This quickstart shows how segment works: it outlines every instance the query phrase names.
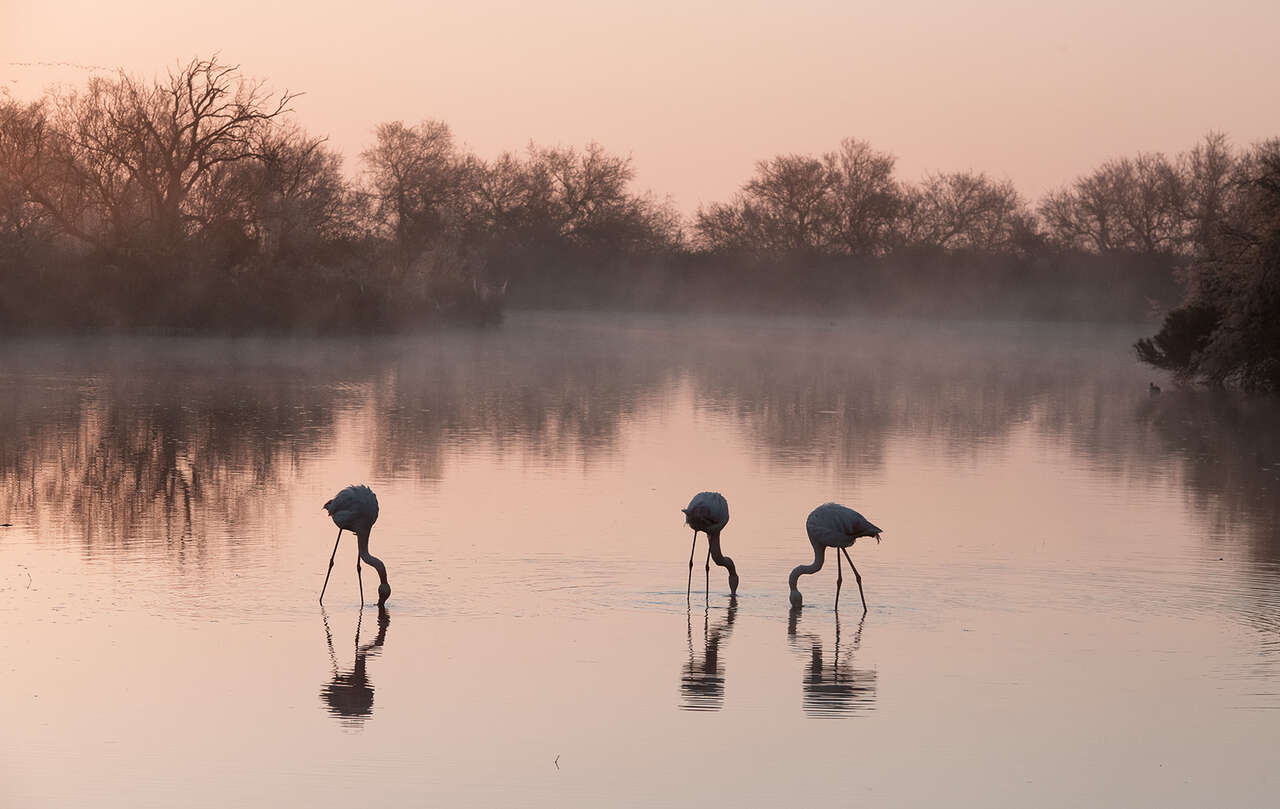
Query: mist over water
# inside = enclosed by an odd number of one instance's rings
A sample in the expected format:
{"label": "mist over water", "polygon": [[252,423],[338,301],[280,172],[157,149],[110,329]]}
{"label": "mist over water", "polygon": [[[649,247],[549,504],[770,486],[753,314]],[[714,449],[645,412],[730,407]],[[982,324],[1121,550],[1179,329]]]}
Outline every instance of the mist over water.
{"label": "mist over water", "polygon": [[[4,623],[0,806],[341,805],[372,799],[443,805],[683,805],[704,801],[762,807],[803,800],[864,800],[884,805],[1261,806],[1280,784],[1271,762],[1280,709],[1280,416],[1274,400],[1179,389],[1135,363],[1128,346],[1150,326],[524,313],[493,329],[394,338],[287,340],[25,339],[0,346],[0,523],[0,617]],[[863,539],[851,549],[871,607],[864,620],[850,575],[834,613],[835,563],[800,581],[806,607],[789,611],[786,573],[813,555],[803,532],[807,511],[828,499],[853,506],[886,530],[882,544]],[[316,603],[335,529],[319,505],[353,481],[372,485],[383,507],[370,546],[386,563],[394,591],[385,613],[359,606],[351,536],[342,538],[323,610]],[[723,491],[732,512],[722,540],[743,578],[731,601],[723,568],[704,574],[701,536],[687,601],[689,532],[678,511],[696,491]]]}

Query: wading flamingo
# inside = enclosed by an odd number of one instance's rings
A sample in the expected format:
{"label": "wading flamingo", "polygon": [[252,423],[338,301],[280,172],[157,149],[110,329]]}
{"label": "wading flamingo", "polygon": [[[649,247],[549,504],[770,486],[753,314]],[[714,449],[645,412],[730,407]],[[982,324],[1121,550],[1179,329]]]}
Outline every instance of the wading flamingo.
{"label": "wading flamingo", "polygon": [[694,530],[693,542],[689,563],[689,582],[687,593],[691,588],[691,579],[694,553],[696,546],[696,537],[699,530],[707,534],[709,548],[705,567],[709,589],[709,567],[712,559],[720,566],[727,568],[731,594],[735,594],[739,583],[739,577],[732,559],[722,554],[720,546],[720,533],[730,519],[726,500],[719,492],[701,492],[694,496],[687,508],[682,509],[686,524]]}
{"label": "wading flamingo", "polygon": [[802,596],[797,586],[799,575],[816,573],[823,567],[826,549],[830,547],[837,548],[838,573],[835,605],[837,610],[842,577],[840,553],[844,554],[854,572],[865,613],[867,609],[860,575],[846,551],[860,537],[875,537],[879,543],[882,530],[856,511],[835,503],[826,503],[814,509],[806,519],[806,528],[809,540],[814,550],[814,560],[811,564],[797,566],[789,575],[790,601],[794,607],[802,606]]}
{"label": "wading flamingo", "polygon": [[357,571],[362,607],[364,602],[360,563],[362,559],[376,570],[380,578],[378,606],[385,604],[391,592],[385,566],[382,561],[370,554],[368,548],[370,532],[378,517],[379,509],[376,496],[366,485],[353,485],[343,489],[323,506],[339,529],[320,598],[321,605],[342,532],[348,530],[356,534],[358,544]]}

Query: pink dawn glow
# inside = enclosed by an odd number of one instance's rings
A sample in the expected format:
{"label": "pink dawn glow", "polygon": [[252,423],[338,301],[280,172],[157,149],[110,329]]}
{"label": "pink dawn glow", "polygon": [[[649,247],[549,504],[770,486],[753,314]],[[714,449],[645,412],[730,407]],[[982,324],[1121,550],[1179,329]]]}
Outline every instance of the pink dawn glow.
{"label": "pink dawn glow", "polygon": [[352,173],[378,122],[435,119],[448,123],[459,142],[486,158],[536,142],[579,146],[591,141],[633,158],[639,187],[672,199],[683,213],[730,196],[752,172],[755,161],[784,152],[820,154],[852,135],[898,157],[898,176],[914,180],[927,171],[974,170],[1009,179],[1032,200],[1112,157],[1142,151],[1174,153],[1189,148],[1209,130],[1221,131],[1242,146],[1280,132],[1276,77],[1280,75],[1280,6],[1246,0],[1112,3],[1095,0],[1047,6],[1012,2],[697,2],[629,4],[558,0],[534,4],[488,0],[440,3],[379,0],[370,3],[226,1],[213,6],[191,0],[7,3],[0,13],[0,83],[11,96],[34,99],[48,84],[82,85],[87,71],[53,63],[119,68],[148,77],[193,57],[214,54],[276,88],[302,91],[293,106],[303,128],[329,137]]}

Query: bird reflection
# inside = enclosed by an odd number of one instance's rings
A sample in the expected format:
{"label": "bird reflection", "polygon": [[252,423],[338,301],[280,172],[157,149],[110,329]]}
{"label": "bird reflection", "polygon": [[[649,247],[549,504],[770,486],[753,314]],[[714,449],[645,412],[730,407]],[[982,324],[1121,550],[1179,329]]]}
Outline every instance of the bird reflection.
{"label": "bird reflection", "polygon": [[354,727],[361,727],[365,719],[372,714],[374,689],[367,676],[367,656],[379,654],[385,640],[390,621],[389,614],[385,607],[380,606],[378,612],[378,631],[373,641],[362,646],[360,642],[361,618],[358,618],[355,636],[355,659],[351,671],[340,671],[326,612],[322,609],[322,616],[333,672],[331,681],[321,688],[320,696],[330,713],[340,718],[344,724]]}
{"label": "bird reflection", "polygon": [[835,632],[834,647],[828,655],[825,651],[822,638],[816,633],[797,633],[797,626],[802,608],[792,608],[788,624],[788,637],[793,647],[802,654],[808,652],[808,660],[803,681],[803,709],[806,716],[813,718],[828,718],[846,716],[874,709],[878,677],[875,670],[853,668],[853,657],[860,644],[865,615],[860,619],[851,637],[842,640],[840,613],[835,613]]}
{"label": "bird reflection", "polygon": [[737,611],[737,597],[731,595],[726,615],[713,626],[710,622],[709,605],[704,605],[702,649],[700,655],[694,648],[691,608],[687,613],[688,658],[682,670],[680,684],[682,700],[679,707],[685,710],[713,711],[723,708],[725,683],[724,667],[719,656],[720,644],[730,636]]}

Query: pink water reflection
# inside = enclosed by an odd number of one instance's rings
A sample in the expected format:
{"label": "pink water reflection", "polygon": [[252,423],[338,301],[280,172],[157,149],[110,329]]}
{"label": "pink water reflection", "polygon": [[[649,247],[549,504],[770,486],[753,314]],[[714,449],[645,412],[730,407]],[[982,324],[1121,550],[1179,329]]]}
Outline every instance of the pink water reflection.
{"label": "pink water reflection", "polygon": [[[18,806],[341,805],[370,798],[450,805],[670,805],[855,799],[894,805],[1262,805],[1279,785],[1269,755],[1280,722],[1280,558],[1275,405],[1174,389],[1151,400],[1122,329],[727,320],[708,326],[645,318],[523,316],[498,331],[355,344],[125,342],[98,353],[55,341],[0,355],[0,523],[0,613],[6,625],[0,803]],[[786,573],[809,553],[803,516],[828,498],[866,510],[886,531],[884,543],[854,546],[871,612],[833,614],[834,565],[811,578],[801,614],[788,613]],[[323,614],[316,605],[333,531],[319,505],[343,484],[370,483],[383,506],[373,541],[396,584],[387,614],[359,610],[350,547],[340,549]],[[721,576],[685,602],[688,533],[678,509],[703,488],[725,492],[734,514],[722,537],[743,578],[733,601]]]}

